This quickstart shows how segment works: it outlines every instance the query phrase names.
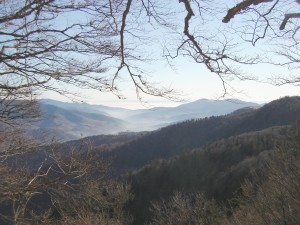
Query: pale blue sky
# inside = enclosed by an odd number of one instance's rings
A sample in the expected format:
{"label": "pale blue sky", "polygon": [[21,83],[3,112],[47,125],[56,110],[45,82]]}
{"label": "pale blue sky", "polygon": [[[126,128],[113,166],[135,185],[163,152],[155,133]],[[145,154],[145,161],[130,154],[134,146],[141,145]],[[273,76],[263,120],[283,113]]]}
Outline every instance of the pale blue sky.
{"label": "pale blue sky", "polygon": [[[146,65],[142,65],[149,73],[149,80],[165,86],[170,86],[179,91],[186,100],[191,101],[203,98],[213,99],[217,99],[221,97],[223,93],[223,89],[221,81],[215,74],[211,73],[201,65],[193,63],[189,59],[181,57],[173,61],[174,68],[173,69],[161,58],[163,41],[161,37],[169,34],[165,33],[161,33],[161,30],[156,30],[156,37],[158,41],[155,41],[150,45],[143,46],[138,50],[147,52],[152,57],[160,60],[154,61]],[[261,103],[268,102],[281,97],[295,95],[299,95],[299,87],[290,85],[278,86],[274,86],[268,83],[270,77],[278,75],[287,75],[300,72],[296,70],[291,71],[286,67],[277,67],[265,64],[258,65],[244,66],[240,65],[240,69],[257,77],[259,81],[240,81],[236,80],[228,82],[233,89],[228,89],[229,93],[225,98],[237,98],[242,100]],[[115,96],[109,93],[100,93],[92,90],[76,91],[82,94],[82,100],[88,103],[129,108],[140,108],[145,107],[140,104],[136,97],[134,89],[127,76],[121,78],[120,86],[126,99],[121,101]],[[218,29],[230,28],[233,24],[223,24],[220,19],[224,13],[214,15],[218,20],[210,20],[210,23],[192,27],[192,29],[198,29],[205,30],[213,35],[218,35]],[[240,46],[237,51],[249,54],[263,54],[267,53],[266,56],[274,56],[267,52],[273,50],[269,43],[261,42],[255,47],[251,46],[250,43]],[[175,106],[180,104],[149,96],[145,96],[144,100],[148,101],[148,106]],[[40,97],[47,98],[52,98],[65,101],[65,98],[54,93],[45,93]],[[241,41],[239,34],[233,34],[230,38],[237,42]],[[236,1],[221,1],[223,4],[234,5]],[[238,26],[241,18],[236,16],[234,23]],[[293,5],[287,5],[289,11],[293,11]],[[174,6],[178,7],[178,1],[172,1]],[[170,41],[174,40],[171,34]],[[185,14],[179,14],[183,18]]]}

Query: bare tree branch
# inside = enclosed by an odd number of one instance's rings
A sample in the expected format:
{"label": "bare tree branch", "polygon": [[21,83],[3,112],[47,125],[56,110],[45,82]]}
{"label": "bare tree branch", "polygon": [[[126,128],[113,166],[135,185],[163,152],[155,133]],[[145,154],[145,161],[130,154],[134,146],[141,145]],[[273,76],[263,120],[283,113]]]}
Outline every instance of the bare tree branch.
{"label": "bare tree branch", "polygon": [[234,16],[242,11],[247,9],[248,7],[252,5],[256,5],[267,2],[271,2],[274,0],[245,0],[239,3],[234,7],[230,9],[229,8],[227,15],[223,18],[223,22],[225,23],[228,23]]}
{"label": "bare tree branch", "polygon": [[294,18],[300,18],[300,13],[289,13],[291,14],[286,14],[283,21],[282,22],[279,29],[282,30],[284,30],[287,23],[289,19]]}

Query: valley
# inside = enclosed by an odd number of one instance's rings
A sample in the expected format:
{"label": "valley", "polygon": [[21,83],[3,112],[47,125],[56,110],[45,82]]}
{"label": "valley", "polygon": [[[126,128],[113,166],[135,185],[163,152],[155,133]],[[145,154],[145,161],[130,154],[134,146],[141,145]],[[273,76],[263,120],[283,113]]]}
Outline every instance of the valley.
{"label": "valley", "polygon": [[233,99],[220,101],[214,100],[201,99],[190,103],[183,104],[177,107],[162,107],[147,109],[148,108],[134,110],[96,105],[91,105],[84,103],[68,103],[51,100],[40,100],[42,115],[40,120],[30,125],[28,129],[28,133],[41,139],[51,140],[54,136],[57,141],[65,141],[77,139],[84,137],[103,134],[117,134],[120,132],[133,132],[152,131],[184,120],[202,118],[212,116],[217,116],[227,114],[244,107],[259,107],[257,103],[245,102]]}
{"label": "valley", "polygon": [[[130,189],[122,194],[126,199],[123,206],[124,213],[132,218],[130,223],[135,225],[146,224],[157,219],[158,212],[153,207],[161,207],[160,200],[171,201],[167,204],[177,204],[176,201],[184,201],[197,194],[201,194],[201,199],[209,204],[213,204],[218,213],[209,219],[220,219],[220,224],[232,224],[237,223],[232,215],[237,216],[245,206],[252,207],[249,203],[243,203],[245,191],[255,182],[259,185],[264,185],[268,180],[267,170],[274,171],[267,166],[276,162],[275,168],[285,166],[276,161],[278,157],[283,157],[293,161],[291,169],[294,173],[299,174],[299,137],[300,97],[285,97],[259,107],[244,108],[222,115],[186,120],[153,131],[141,132],[125,132],[113,135],[97,135],[76,140],[39,147],[26,155],[7,157],[6,162],[15,169],[28,167],[33,173],[40,170],[42,165],[46,168],[57,168],[50,177],[62,177],[60,163],[67,162],[74,157],[82,163],[86,162],[91,165],[91,180],[75,182],[90,182],[103,176],[102,165],[109,166],[103,181],[101,177],[101,184],[107,184],[107,182],[121,182],[117,185],[130,183]],[[292,188],[291,192],[295,195],[291,200],[285,200],[293,203],[293,210],[299,209],[299,204],[294,202],[299,196],[294,192],[300,183],[299,177],[290,174],[294,183],[284,188]],[[289,217],[298,222],[298,216],[291,212]],[[277,188],[271,183],[266,183],[269,189]],[[270,203],[269,207],[275,212],[278,208]],[[31,199],[32,204],[40,204],[38,200]],[[68,174],[67,182],[74,182]],[[96,161],[102,169],[97,170]],[[46,194],[43,201],[49,201]],[[2,220],[2,224],[9,224]],[[127,193],[131,196],[127,199]],[[191,204],[184,207],[192,207]],[[258,220],[260,216],[255,214]],[[7,200],[5,204],[10,204]]]}

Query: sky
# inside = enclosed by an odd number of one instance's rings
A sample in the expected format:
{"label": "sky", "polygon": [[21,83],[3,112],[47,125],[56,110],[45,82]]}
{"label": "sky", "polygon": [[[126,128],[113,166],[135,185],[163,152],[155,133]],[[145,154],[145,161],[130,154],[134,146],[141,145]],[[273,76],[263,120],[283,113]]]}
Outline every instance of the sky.
{"label": "sky", "polygon": [[[76,90],[82,96],[76,100],[81,100],[91,104],[95,104],[135,109],[138,108],[166,106],[176,106],[180,104],[204,98],[209,99],[222,99],[224,91],[221,80],[215,74],[210,72],[201,65],[195,63],[185,57],[180,57],[171,62],[174,67],[171,68],[169,64],[164,60],[158,60],[143,66],[149,71],[148,75],[150,80],[162,86],[172,87],[178,91],[180,97],[185,102],[174,102],[151,96],[145,96],[143,104],[138,100],[131,82],[128,77],[124,76],[120,85],[123,95],[127,98],[121,100],[111,93],[100,93],[94,90]],[[264,103],[286,96],[295,96],[299,95],[299,87],[291,85],[276,86],[271,84],[270,78],[280,74],[286,75],[290,74],[289,68],[282,66],[274,66],[267,64],[261,64],[259,65],[253,65],[249,66],[239,65],[239,69],[252,74],[256,77],[255,81],[248,80],[244,81],[239,80],[235,80],[228,82],[228,93],[224,98],[234,98],[249,102]],[[248,43],[239,47],[238,51],[251,54],[264,53],[270,51],[270,46],[265,42],[261,42],[257,46],[253,46]],[[162,53],[161,42],[155,45],[143,47],[143,51],[151,52],[154,58],[160,58]],[[220,17],[216,16],[216,21],[212,21],[205,26],[215,27],[213,29],[225,29],[224,26],[232,26],[232,24],[221,24]],[[64,101],[69,101],[68,99],[55,93],[45,92],[39,97],[44,98],[49,98]],[[232,6],[237,1],[227,1],[227,4]],[[240,38],[239,34],[234,34],[234,38]],[[154,31],[160,36],[160,30]],[[182,19],[186,15],[183,12]],[[217,32],[207,30],[212,33]],[[235,21],[239,21],[239,17]],[[198,29],[195,25],[194,29]]]}
{"label": "sky", "polygon": [[[209,99],[224,99],[222,96],[224,91],[220,79],[214,74],[202,69],[198,69],[197,66],[192,63],[183,63],[182,68],[174,71],[166,65],[164,69],[153,74],[153,79],[155,79],[166,85],[170,85],[180,93],[179,95],[183,98],[183,102],[174,102],[160,98],[155,98],[151,96],[145,96],[145,102],[141,103],[137,98],[133,88],[131,86],[129,81],[124,81],[122,89],[126,99],[118,99],[118,97],[110,93],[100,93],[94,90],[83,91],[81,94],[82,98],[77,99],[91,104],[104,105],[108,106],[128,108],[132,109],[150,107],[162,107],[160,106],[170,107],[204,98]],[[234,98],[246,101],[260,103],[266,103],[285,96],[299,96],[300,91],[298,86],[289,85],[275,86],[267,82],[253,81],[234,81],[229,84],[236,90],[234,90],[224,98]],[[65,101],[70,101],[69,99],[55,93],[47,93],[42,97]],[[262,74],[268,74],[270,69],[267,65],[264,69],[260,69]]]}

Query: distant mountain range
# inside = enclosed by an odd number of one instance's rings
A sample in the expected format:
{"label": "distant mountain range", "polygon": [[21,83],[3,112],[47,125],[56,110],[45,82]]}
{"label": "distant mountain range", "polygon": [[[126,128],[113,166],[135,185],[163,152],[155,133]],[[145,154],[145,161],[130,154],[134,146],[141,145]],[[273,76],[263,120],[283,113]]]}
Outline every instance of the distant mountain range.
{"label": "distant mountain range", "polygon": [[38,121],[32,124],[28,132],[35,136],[45,139],[50,139],[54,138],[59,141],[66,141],[88,136],[104,134],[116,134],[120,132],[130,131],[134,132],[155,130],[159,128],[185,120],[228,114],[238,109],[247,107],[254,108],[260,107],[257,103],[245,102],[238,100],[214,100],[202,99],[175,107],[160,107],[149,109],[142,109],[132,110],[121,108],[111,107],[100,105],[92,105],[84,103],[69,103],[46,99],[40,101],[41,104],[42,118]]}
{"label": "distant mountain range", "polygon": [[[159,159],[168,159],[174,156],[189,152],[194,149],[200,148],[209,145],[214,142],[231,137],[248,133],[255,132],[276,127],[288,126],[293,124],[300,120],[300,97],[287,97],[270,102],[259,108],[242,108],[226,115],[208,117],[188,120],[167,126],[157,130],[149,132],[126,132],[116,135],[103,135],[93,136],[80,140],[69,141],[58,145],[59,151],[68,151],[82,145],[82,143],[91,143],[96,151],[101,152],[101,157],[108,159],[112,159],[112,173],[116,175],[120,175],[130,171],[136,171],[151,161]],[[102,151],[103,146],[110,151]],[[38,159],[33,159],[29,161],[38,161]]]}
{"label": "distant mountain range", "polygon": [[42,112],[42,116],[40,120],[31,125],[30,132],[35,136],[44,139],[47,137],[52,139],[53,137],[59,141],[69,140],[74,139],[78,139],[82,137],[95,135],[96,134],[103,134],[118,133],[118,132],[126,129],[125,122],[119,119],[109,116],[105,113],[95,111],[91,110],[88,112],[83,106],[81,110],[64,107],[62,103],[60,107],[55,105],[42,103],[40,106]]}

